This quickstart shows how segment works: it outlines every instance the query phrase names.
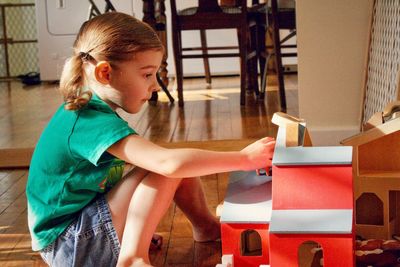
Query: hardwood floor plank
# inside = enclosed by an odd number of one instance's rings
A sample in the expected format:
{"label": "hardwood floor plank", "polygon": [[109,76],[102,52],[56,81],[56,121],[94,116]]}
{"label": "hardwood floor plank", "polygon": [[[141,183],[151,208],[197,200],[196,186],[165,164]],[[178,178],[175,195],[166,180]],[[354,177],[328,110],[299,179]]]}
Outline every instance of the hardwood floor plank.
{"label": "hardwood floor plank", "polygon": [[218,178],[217,193],[218,191],[218,203],[220,203],[225,199],[225,195],[226,191],[228,185],[229,173],[219,173],[221,174],[217,174]]}
{"label": "hardwood floor plank", "polygon": [[27,172],[25,172],[25,174],[19,179],[3,193],[0,197],[0,201],[2,209],[0,209],[0,216],[2,216],[2,213],[11,206],[15,202],[15,200],[21,197],[24,197],[27,177]]}
{"label": "hardwood floor plank", "polygon": [[[0,234],[0,250],[4,253],[1,253],[2,260],[13,262],[21,258],[31,257],[36,253],[31,251],[30,246],[30,237],[28,230],[27,221],[26,219],[27,217],[26,211],[19,215],[15,221],[5,232]],[[18,244],[25,239],[29,244],[29,245],[26,249],[22,249],[24,253],[15,253],[19,250]],[[21,243],[20,247],[24,247],[24,243]]]}
{"label": "hardwood floor plank", "polygon": [[202,243],[198,242],[194,242],[194,255],[193,266],[204,267],[213,267],[217,265],[215,264],[221,263],[221,242],[206,242]]}
{"label": "hardwood floor plank", "polygon": [[219,100],[219,105],[217,106],[216,127],[217,131],[216,138],[218,140],[231,139],[235,139],[233,135],[232,119],[230,107],[230,103],[229,99],[225,99],[227,100]]}
{"label": "hardwood floor plank", "polygon": [[167,256],[165,266],[189,266],[193,266],[194,252],[194,242],[192,238],[191,237],[187,237],[173,238],[171,237]]}
{"label": "hardwood floor plank", "polygon": [[173,135],[171,142],[184,141],[188,141],[188,134],[192,120],[194,109],[194,105],[192,104],[185,104],[185,106],[179,110],[178,122]]}
{"label": "hardwood floor plank", "polygon": [[212,211],[215,215],[215,207],[219,204],[218,197],[217,187],[218,185],[218,179],[217,174],[214,174],[210,175],[201,177],[201,179],[206,198],[208,206],[214,209]]}
{"label": "hardwood floor plank", "polygon": [[173,220],[172,230],[171,234],[170,239],[171,242],[175,242],[176,239],[184,238],[188,238],[192,239],[193,236],[192,231],[192,227],[190,222],[187,218],[179,208],[176,208]]}
{"label": "hardwood floor plank", "polygon": [[0,183],[1,183],[3,179],[9,175],[12,171],[13,170],[1,170],[0,168]]}
{"label": "hardwood floor plank", "polygon": [[206,113],[209,112],[209,101],[204,105],[202,105],[198,103],[194,103],[194,107],[192,110],[190,124],[187,131],[187,139],[185,140],[192,141],[202,140],[202,135],[203,131],[207,132],[211,132],[214,130],[210,127],[208,127],[207,123],[210,119],[211,118],[207,118]]}
{"label": "hardwood floor plank", "polygon": [[8,173],[8,174],[2,178],[1,182],[0,191],[0,197],[11,187],[20,179],[25,175],[26,175],[26,170],[13,170],[9,172]]}
{"label": "hardwood floor plank", "polygon": [[166,213],[163,217],[157,228],[157,231],[160,232],[171,232],[173,223],[173,219],[175,214],[176,205],[173,203],[169,208]]}
{"label": "hardwood floor plank", "polygon": [[[158,105],[160,110],[158,116],[153,120],[151,125],[144,135],[144,138],[148,139],[154,142],[160,141],[169,142],[172,137],[174,131],[177,123],[177,115],[178,111],[176,106],[171,105],[168,103],[159,103]],[[153,106],[149,108],[154,108]]]}
{"label": "hardwood floor plank", "polygon": [[9,82],[9,89],[0,90],[0,106],[3,107],[1,114],[4,115],[0,120],[0,148],[14,148],[33,147],[35,144],[40,134],[54,112],[62,102],[62,98],[55,85],[43,84],[38,86],[32,87],[27,91],[20,82]]}

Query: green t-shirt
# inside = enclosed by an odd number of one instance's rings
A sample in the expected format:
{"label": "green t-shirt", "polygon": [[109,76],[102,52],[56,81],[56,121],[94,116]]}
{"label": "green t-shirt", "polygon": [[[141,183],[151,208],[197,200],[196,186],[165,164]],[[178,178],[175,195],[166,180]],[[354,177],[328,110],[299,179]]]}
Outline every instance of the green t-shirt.
{"label": "green t-shirt", "polygon": [[114,157],[106,151],[112,144],[131,134],[136,134],[134,130],[122,119],[104,102],[94,94],[89,104],[77,111],[66,111],[63,104],[57,111],[43,132],[36,146],[30,166],[26,192],[28,204],[28,221],[32,239],[32,250],[41,250],[55,240],[67,227],[84,207],[94,199],[98,193],[103,193],[121,179],[124,162]]}

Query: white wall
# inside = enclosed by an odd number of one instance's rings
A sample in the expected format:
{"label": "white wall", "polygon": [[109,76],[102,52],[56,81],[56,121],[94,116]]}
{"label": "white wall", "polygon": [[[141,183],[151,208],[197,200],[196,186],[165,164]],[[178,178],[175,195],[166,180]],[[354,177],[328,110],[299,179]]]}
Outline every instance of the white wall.
{"label": "white wall", "polygon": [[369,31],[370,17],[372,10],[372,0],[317,0],[300,0],[296,2],[298,41],[298,76],[299,98],[299,115],[307,121],[307,125],[311,132],[313,143],[321,145],[337,145],[339,141],[358,132],[360,120],[363,82]]}
{"label": "white wall", "polygon": [[[88,19],[90,1],[74,0],[36,0],[36,17],[38,41],[38,52],[40,72],[42,80],[59,80],[62,69],[66,59],[72,55],[72,46],[78,32],[81,24]],[[113,5],[118,10],[133,15],[133,3],[139,2],[136,0],[113,0]],[[106,3],[102,0],[96,0],[94,1],[100,10],[103,11]]]}

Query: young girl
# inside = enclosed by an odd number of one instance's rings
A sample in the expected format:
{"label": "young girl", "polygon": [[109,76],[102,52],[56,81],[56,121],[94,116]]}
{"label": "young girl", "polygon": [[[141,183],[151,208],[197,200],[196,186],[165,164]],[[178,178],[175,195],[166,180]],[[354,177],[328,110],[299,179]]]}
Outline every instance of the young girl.
{"label": "young girl", "polygon": [[118,107],[130,113],[136,113],[158,88],[156,77],[163,55],[164,49],[155,32],[147,25],[126,14],[114,12],[98,16],[83,24],[74,44],[74,55],[67,61],[62,74],[60,88],[66,102],[57,111],[40,137],[32,159],[27,186],[28,217],[33,249],[39,251],[47,264],[54,266],[150,266],[148,251],[157,225],[173,200],[192,223],[194,240],[201,242],[220,238],[220,224],[207,208],[199,178],[184,178],[237,170],[249,170],[270,166],[275,142],[270,138],[264,138],[237,152],[216,152],[193,149],[167,149],[156,145],[140,137],[115,111]]}

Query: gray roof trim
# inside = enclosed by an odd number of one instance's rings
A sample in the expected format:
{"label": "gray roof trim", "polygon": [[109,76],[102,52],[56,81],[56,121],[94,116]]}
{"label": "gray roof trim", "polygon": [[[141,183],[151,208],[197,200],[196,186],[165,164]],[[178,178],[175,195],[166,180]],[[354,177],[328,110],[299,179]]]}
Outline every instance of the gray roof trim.
{"label": "gray roof trim", "polygon": [[270,233],[293,234],[293,233],[300,234],[312,233],[315,234],[348,234],[352,232],[353,220],[353,211],[350,209],[324,209],[322,210],[273,210],[271,218],[270,229]]}

